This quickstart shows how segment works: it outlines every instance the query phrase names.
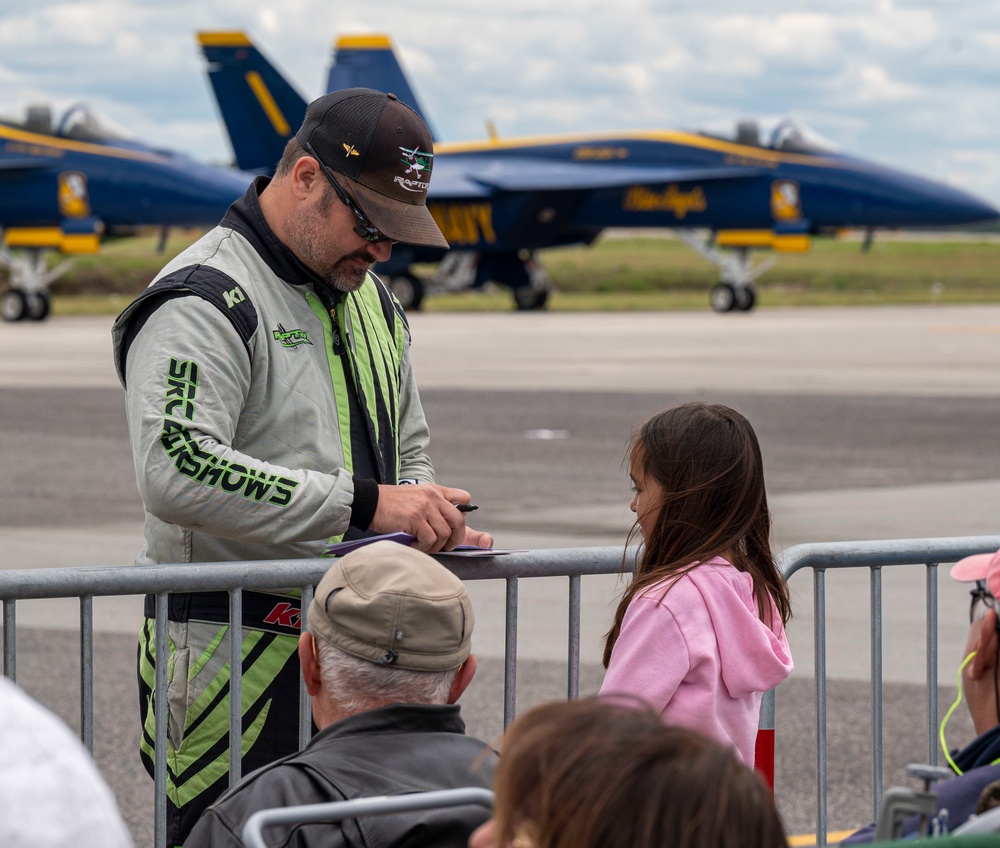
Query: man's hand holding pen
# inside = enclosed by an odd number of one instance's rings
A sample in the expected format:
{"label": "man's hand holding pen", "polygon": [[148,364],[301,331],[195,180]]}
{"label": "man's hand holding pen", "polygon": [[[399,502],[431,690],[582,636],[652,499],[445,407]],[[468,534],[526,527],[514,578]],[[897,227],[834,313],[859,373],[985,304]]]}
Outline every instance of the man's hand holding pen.
{"label": "man's hand holding pen", "polygon": [[452,550],[460,543],[489,549],[493,545],[493,537],[489,534],[466,527],[465,514],[478,508],[470,503],[471,495],[465,490],[429,483],[404,486],[379,485],[379,498],[371,528],[378,533],[406,532],[418,537],[414,547],[429,553]]}

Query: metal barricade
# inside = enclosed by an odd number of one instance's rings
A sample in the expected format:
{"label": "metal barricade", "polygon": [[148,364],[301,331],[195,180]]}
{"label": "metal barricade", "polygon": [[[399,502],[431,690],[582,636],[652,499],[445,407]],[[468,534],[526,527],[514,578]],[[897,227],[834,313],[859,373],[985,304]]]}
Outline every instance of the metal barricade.
{"label": "metal barricade", "polygon": [[[814,644],[817,746],[817,845],[825,845],[828,831],[827,741],[826,572],[832,569],[868,568],[870,572],[871,658],[872,761],[872,818],[876,819],[881,805],[884,776],[883,752],[882,587],[882,568],[921,565],[926,569],[926,615],[927,727],[928,763],[937,764],[937,701],[938,687],[937,664],[938,614],[937,573],[938,565],[950,563],[969,555],[995,551],[1000,547],[1000,536],[976,536],[814,544],[803,544],[788,549],[779,559],[779,565],[788,581],[799,571],[810,569],[814,572]],[[766,694],[762,714],[768,709],[773,717],[773,692]]]}
{"label": "metal barricade", "polygon": [[[280,586],[301,587],[303,619],[315,586],[330,565],[330,559],[307,560],[58,569],[0,571],[0,599],[3,603],[4,675],[16,680],[16,604],[21,600],[77,597],[80,601],[81,692],[81,738],[91,752],[93,748],[93,597],[148,594],[155,595],[156,635],[156,696],[162,704],[167,686],[166,606],[168,592],[227,591],[230,598],[230,668],[235,670],[230,683],[230,785],[239,779],[242,629],[242,592]],[[800,545],[789,549],[778,560],[787,579],[805,568],[814,571],[814,638],[817,744],[817,839],[822,846],[827,832],[826,648],[825,573],[828,569],[867,568],[871,570],[872,662],[873,819],[881,803],[883,774],[882,751],[882,621],[881,568],[922,564],[927,570],[927,601],[928,762],[936,763],[937,669],[937,566],[965,556],[1000,549],[1000,536],[982,536]],[[520,552],[492,558],[466,559],[444,555],[441,561],[462,580],[505,579],[506,583],[504,701],[504,726],[516,714],[517,608],[519,579],[540,577],[568,577],[567,698],[579,695],[581,577],[619,572],[623,550],[618,546]],[[166,810],[166,710],[156,710],[156,740],[154,814],[155,845],[164,845]],[[774,752],[774,692],[763,697],[760,725],[765,751]],[[303,691],[299,738],[304,745],[311,731],[309,706]]]}
{"label": "metal barricade", "polygon": [[[147,566],[98,567],[0,571],[0,599],[3,603],[4,675],[16,681],[16,605],[19,600],[74,598],[80,599],[81,682],[81,720],[83,744],[93,751],[93,597],[150,594],[155,595],[156,702],[166,702],[168,655],[166,631],[168,592],[227,591],[230,599],[230,668],[236,672],[230,676],[230,786],[241,776],[240,748],[242,685],[242,592],[283,586],[302,588],[302,616],[305,620],[313,589],[331,564],[327,558],[265,562],[207,563]],[[503,713],[505,727],[514,717],[516,710],[517,613],[518,584],[519,578],[568,577],[569,628],[567,643],[567,697],[576,698],[579,693],[581,576],[618,573],[623,558],[620,546],[518,552],[490,558],[469,558],[441,555],[442,562],[462,580],[504,579],[506,583],[504,700]],[[167,709],[155,710],[154,815],[154,845],[164,846],[166,833],[166,763]],[[303,690],[299,727],[300,743],[305,745],[311,731],[309,702]]]}

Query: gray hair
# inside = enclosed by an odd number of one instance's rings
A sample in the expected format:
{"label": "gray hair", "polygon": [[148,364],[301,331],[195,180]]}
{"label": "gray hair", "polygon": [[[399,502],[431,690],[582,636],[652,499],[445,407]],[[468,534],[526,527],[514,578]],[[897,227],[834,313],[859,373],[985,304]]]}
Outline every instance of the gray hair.
{"label": "gray hair", "polygon": [[314,637],[322,679],[329,695],[343,713],[352,714],[394,703],[442,705],[448,703],[448,697],[457,669],[441,671],[417,671],[379,665],[350,655],[314,633]]}

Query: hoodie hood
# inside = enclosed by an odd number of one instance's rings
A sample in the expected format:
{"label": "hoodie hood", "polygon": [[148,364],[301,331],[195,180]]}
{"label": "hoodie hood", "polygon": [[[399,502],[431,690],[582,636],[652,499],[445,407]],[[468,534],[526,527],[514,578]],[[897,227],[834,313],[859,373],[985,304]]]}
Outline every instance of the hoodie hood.
{"label": "hoodie hood", "polygon": [[716,558],[692,570],[689,575],[702,597],[717,638],[722,682],[731,698],[738,699],[774,688],[790,674],[793,666],[791,654],[780,615],[771,600],[771,627],[759,616],[751,575],[739,571],[724,560]]}

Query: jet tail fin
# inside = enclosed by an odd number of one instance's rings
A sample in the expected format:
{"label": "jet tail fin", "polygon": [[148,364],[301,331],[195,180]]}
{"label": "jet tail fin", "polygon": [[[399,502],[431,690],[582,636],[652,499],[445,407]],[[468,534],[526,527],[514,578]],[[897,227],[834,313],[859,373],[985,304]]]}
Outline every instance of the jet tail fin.
{"label": "jet tail fin", "polygon": [[272,174],[288,140],[298,128],[305,114],[307,104],[304,99],[261,52],[252,43],[244,33],[235,31],[198,32],[197,38],[208,65],[208,74],[239,168],[246,171],[267,174]]}
{"label": "jet tail fin", "polygon": [[327,92],[354,87],[368,87],[395,94],[399,100],[414,109],[430,128],[432,139],[436,142],[438,138],[397,57],[390,39],[385,35],[356,35],[339,37],[334,44],[327,84]]}

